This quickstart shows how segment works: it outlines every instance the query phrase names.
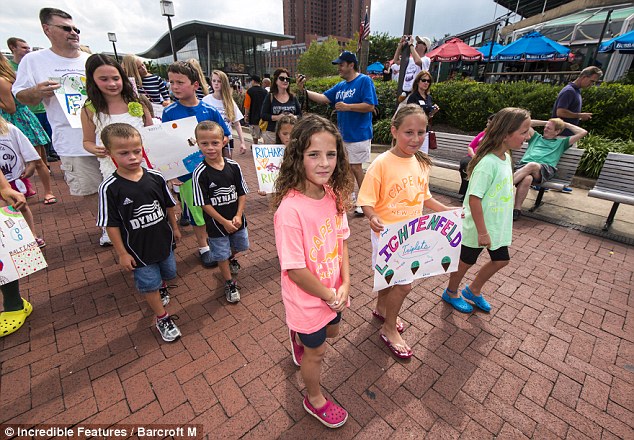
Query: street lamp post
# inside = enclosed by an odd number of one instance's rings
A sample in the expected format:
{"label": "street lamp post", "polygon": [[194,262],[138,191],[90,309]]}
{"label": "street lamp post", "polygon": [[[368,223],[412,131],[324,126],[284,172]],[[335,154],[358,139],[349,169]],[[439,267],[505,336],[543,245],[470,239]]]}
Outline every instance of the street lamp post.
{"label": "street lamp post", "polygon": [[161,12],[163,16],[167,17],[169,33],[170,40],[173,57],[175,62],[177,60],[177,56],[174,43],[172,28],[171,17],[175,16],[173,2],[169,0],[160,0]]}
{"label": "street lamp post", "polygon": [[109,41],[112,42],[113,46],[114,53],[116,61],[119,62],[119,59],[115,43],[117,42],[116,34],[114,33],[109,33],[111,32],[107,33]]}

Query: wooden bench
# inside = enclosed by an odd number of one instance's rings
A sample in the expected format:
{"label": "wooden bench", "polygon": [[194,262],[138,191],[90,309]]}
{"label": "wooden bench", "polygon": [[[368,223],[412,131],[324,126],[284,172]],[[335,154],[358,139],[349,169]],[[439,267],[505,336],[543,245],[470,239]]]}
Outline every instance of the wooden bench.
{"label": "wooden bench", "polygon": [[433,150],[429,149],[428,154],[432,160],[434,165],[437,166],[448,169],[459,170],[460,160],[467,155],[467,147],[474,137],[472,136],[440,132],[435,132],[438,146],[438,148]]}
{"label": "wooden bench", "polygon": [[634,205],[634,156],[626,154],[615,153],[609,152],[594,188],[588,192],[588,196],[602,199],[612,201],[613,205],[603,228],[606,232],[613,222],[620,203]]}
{"label": "wooden bench", "polygon": [[[574,145],[565,151],[557,165],[557,171],[552,179],[541,184],[537,184],[540,188],[533,207],[528,211],[533,212],[541,205],[543,196],[546,189],[553,189],[561,191],[565,187],[570,185],[575,174],[580,160],[583,155],[585,150],[577,149]],[[523,149],[512,152],[513,162],[516,163],[522,158],[527,148],[526,144],[521,148]]]}

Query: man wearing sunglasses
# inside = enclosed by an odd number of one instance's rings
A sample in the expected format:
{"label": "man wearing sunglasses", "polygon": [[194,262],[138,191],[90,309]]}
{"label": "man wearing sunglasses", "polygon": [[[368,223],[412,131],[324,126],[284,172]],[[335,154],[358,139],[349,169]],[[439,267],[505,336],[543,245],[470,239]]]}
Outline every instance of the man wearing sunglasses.
{"label": "man wearing sunglasses", "polygon": [[85,86],[85,63],[89,55],[80,50],[79,30],[74,24],[71,16],[62,10],[51,8],[42,8],[39,15],[43,31],[51,43],[51,48],[29,53],[21,60],[12,92],[21,103],[28,105],[44,104],[53,133],[53,145],[61,159],[61,167],[65,174],[65,179],[70,189],[71,195],[84,196],[96,193],[102,179],[97,158],[83,149],[83,138],[81,128],[72,128],[66,117],[66,111],[55,97],[55,91],[61,87],[61,82],[77,84],[76,90],[79,94]]}

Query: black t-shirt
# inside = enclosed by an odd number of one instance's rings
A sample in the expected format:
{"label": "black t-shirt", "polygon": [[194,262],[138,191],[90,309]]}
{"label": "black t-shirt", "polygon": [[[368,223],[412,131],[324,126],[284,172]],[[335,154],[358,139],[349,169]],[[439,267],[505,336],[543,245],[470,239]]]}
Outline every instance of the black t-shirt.
{"label": "black t-shirt", "polygon": [[[234,218],[238,209],[238,197],[243,196],[249,192],[238,163],[230,159],[224,158],[225,164],[223,170],[218,170],[207,164],[206,159],[193,171],[193,200],[195,206],[211,205],[223,218],[230,220]],[[230,235],[224,228],[205,212],[204,217],[208,236],[214,238]],[[246,219],[243,213],[242,218],[242,228],[246,227]]]}
{"label": "black t-shirt", "polygon": [[137,183],[122,177],[116,172],[103,181],[99,188],[99,201],[97,227],[116,227],[120,229],[125,248],[134,258],[138,266],[145,266],[163,261],[168,257],[172,249],[173,231],[168,221],[166,209],[175,206],[175,202],[170,193],[163,177],[158,171],[144,169],[142,178]]}
{"label": "black t-shirt", "polygon": [[256,126],[261,118],[261,113],[262,105],[264,101],[267,97],[268,93],[263,87],[258,85],[259,86],[253,86],[248,89],[246,93],[250,96],[251,101],[249,111],[249,123]]}
{"label": "black t-shirt", "polygon": [[407,104],[418,104],[428,116],[433,109],[433,103],[432,98],[429,93],[425,99],[416,91],[410,94],[407,100]]}

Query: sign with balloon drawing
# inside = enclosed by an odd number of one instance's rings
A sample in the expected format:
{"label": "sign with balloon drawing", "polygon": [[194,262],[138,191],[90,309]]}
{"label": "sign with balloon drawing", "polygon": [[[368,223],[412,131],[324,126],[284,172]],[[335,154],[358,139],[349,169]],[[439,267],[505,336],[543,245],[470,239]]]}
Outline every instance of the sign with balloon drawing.
{"label": "sign with balloon drawing", "polygon": [[378,251],[374,268],[374,290],[377,291],[398,284],[408,284],[417,279],[457,271],[462,239],[462,208],[440,212],[427,214],[422,216],[387,226],[380,234],[378,244]]}

